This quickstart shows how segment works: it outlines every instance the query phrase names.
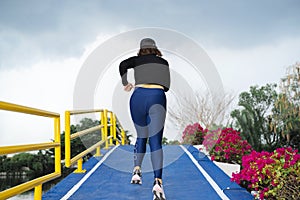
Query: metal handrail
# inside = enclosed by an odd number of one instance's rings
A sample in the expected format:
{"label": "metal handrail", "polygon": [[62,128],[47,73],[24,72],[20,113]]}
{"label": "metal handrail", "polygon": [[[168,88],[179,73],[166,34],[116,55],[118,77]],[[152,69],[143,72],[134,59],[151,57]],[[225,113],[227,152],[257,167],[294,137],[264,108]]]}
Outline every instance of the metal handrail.
{"label": "metal handrail", "polygon": [[[111,111],[104,109],[97,109],[93,110],[81,110],[65,111],[65,166],[70,167],[77,162],[77,169],[73,172],[78,173],[84,173],[86,170],[82,169],[83,157],[95,150],[96,150],[95,156],[100,156],[101,154],[100,149],[101,151],[101,145],[105,144],[104,145],[106,150],[112,145],[114,140],[119,145],[119,141],[117,138],[116,118],[115,114]],[[101,124],[75,133],[71,134],[70,123],[70,119],[71,115],[84,114],[89,113],[93,113],[97,113],[96,112],[100,113],[100,120]],[[97,130],[101,130],[101,140],[84,151],[71,158],[71,140],[76,138],[90,133]],[[121,133],[121,144],[124,145],[125,143],[125,133],[123,130]],[[110,116],[110,123],[108,123],[108,113]],[[108,137],[108,127],[110,127],[110,133]]]}
{"label": "metal handrail", "polygon": [[70,113],[70,115],[81,114],[85,114],[98,112],[102,112],[104,110],[102,109],[91,109],[89,110],[77,110],[69,111]]}
{"label": "metal handrail", "polygon": [[11,146],[4,146],[0,147],[0,155],[4,155],[16,153],[31,151],[41,150],[53,148],[60,146],[60,143],[58,142],[46,142],[48,143],[43,143],[29,144],[25,145]]}
{"label": "metal handrail", "polygon": [[1,110],[5,110],[15,112],[29,114],[40,116],[56,118],[56,117],[60,117],[60,114],[39,109],[25,106],[15,104],[6,102],[0,101],[0,108]]}
{"label": "metal handrail", "polygon": [[99,126],[92,127],[81,131],[75,133],[71,135],[70,136],[71,139],[74,139],[78,137],[83,136],[91,132],[99,130],[103,127],[103,125],[99,125]]}
{"label": "metal handrail", "polygon": [[26,182],[0,192],[1,199],[6,199],[30,190],[34,188],[34,200],[40,200],[42,197],[42,184],[49,181],[61,176],[61,159],[60,130],[60,115],[56,113],[38,109],[24,106],[10,103],[6,102],[0,101],[0,110],[3,110],[40,116],[52,118],[54,119],[54,141],[45,143],[33,144],[22,145],[10,146],[4,146],[0,147],[0,155],[4,155],[14,153],[39,150],[53,148],[55,149],[55,170],[54,172]]}
{"label": "metal handrail", "polygon": [[[89,148],[75,156],[71,159],[71,163],[75,163],[75,162],[89,153],[90,153],[96,148],[104,143],[106,141],[100,141],[98,142]],[[109,137],[111,137],[110,135]]]}

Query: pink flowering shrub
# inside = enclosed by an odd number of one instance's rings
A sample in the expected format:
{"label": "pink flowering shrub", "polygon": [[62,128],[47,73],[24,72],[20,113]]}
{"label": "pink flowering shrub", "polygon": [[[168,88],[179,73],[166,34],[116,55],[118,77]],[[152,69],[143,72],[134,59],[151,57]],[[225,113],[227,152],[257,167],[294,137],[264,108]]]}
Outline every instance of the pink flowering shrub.
{"label": "pink flowering shrub", "polygon": [[222,131],[222,130],[220,127],[219,129],[210,131],[210,130],[205,134],[204,138],[203,145],[208,153],[209,152],[210,152],[216,144],[220,135]]}
{"label": "pink flowering shrub", "polygon": [[[300,154],[297,153],[297,150],[293,150],[293,149],[289,147],[287,148],[279,148],[272,152],[260,152],[252,151],[251,154],[247,155],[242,158],[242,165],[243,169],[237,174],[233,173],[233,176],[231,180],[239,184],[244,185],[250,190],[254,190],[258,192],[257,198],[264,199],[274,199],[278,198],[279,193],[286,186],[282,180],[282,177],[284,180],[289,177],[293,177],[294,181],[299,182],[300,176]],[[295,191],[294,190],[295,194],[299,194],[299,191]]]}
{"label": "pink flowering shrub", "polygon": [[207,129],[203,129],[199,123],[193,123],[195,124],[187,125],[184,131],[183,132],[182,139],[183,139],[182,143],[185,144],[190,144],[194,145],[198,144],[202,144],[203,140],[204,140],[204,136],[208,130]]}
{"label": "pink flowering shrub", "polygon": [[221,130],[221,133],[213,148],[210,151],[210,155],[212,160],[229,163],[236,164],[241,164],[242,162],[242,156],[248,154],[252,151],[252,147],[251,146],[246,140],[242,140],[242,139],[239,132],[231,128],[226,128]]}

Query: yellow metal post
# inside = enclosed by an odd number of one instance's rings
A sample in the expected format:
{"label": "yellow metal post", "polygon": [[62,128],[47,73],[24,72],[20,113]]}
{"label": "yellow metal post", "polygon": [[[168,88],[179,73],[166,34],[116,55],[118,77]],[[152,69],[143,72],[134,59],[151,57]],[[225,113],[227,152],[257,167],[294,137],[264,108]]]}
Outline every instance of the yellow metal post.
{"label": "yellow metal post", "polygon": [[102,125],[101,132],[101,140],[104,141],[105,140],[105,136],[104,131],[105,133],[104,126],[104,111],[102,111],[101,114],[101,127]]}
{"label": "yellow metal post", "polygon": [[65,114],[65,163],[66,167],[70,167],[71,165],[71,147],[70,130],[70,111],[66,111]]}
{"label": "yellow metal post", "polygon": [[107,137],[108,139],[108,133],[107,120],[108,122],[107,117],[107,111],[105,108],[103,112],[104,118],[104,135],[105,145],[105,149],[108,149],[109,147]]}
{"label": "yellow metal post", "polygon": [[[97,157],[101,156],[101,148],[99,145],[96,149],[96,152],[94,156]],[[102,119],[101,117],[101,113],[100,115],[100,123]],[[100,133],[102,136],[101,132],[100,130]]]}
{"label": "yellow metal post", "polygon": [[125,133],[123,129],[122,128],[121,135],[121,139],[122,137],[121,142],[122,143],[120,144],[125,145]]}
{"label": "yellow metal post", "polygon": [[[101,129],[100,133],[101,135],[101,140],[104,141],[104,135],[103,132],[104,132],[103,128],[104,130],[103,125],[103,120],[104,114],[103,116],[103,111],[101,111],[100,114],[100,125],[102,126]],[[101,146],[99,146],[98,148],[97,146],[95,157],[98,157],[102,156],[101,151]]]}
{"label": "yellow metal post", "polygon": [[112,146],[113,144],[113,112],[110,112],[110,136],[112,136],[109,141],[109,145]]}
{"label": "yellow metal post", "polygon": [[93,156],[98,157],[102,156],[101,151],[100,147],[101,148],[100,146],[96,148],[96,154]]}
{"label": "yellow metal post", "polygon": [[112,135],[114,140],[116,140],[116,118],[114,113],[112,116]]}
{"label": "yellow metal post", "polygon": [[60,117],[56,117],[55,119],[54,117],[54,140],[55,142],[60,144],[59,146],[55,147],[55,172],[61,174],[61,147],[60,130]]}
{"label": "yellow metal post", "polygon": [[82,166],[83,160],[81,157],[77,162],[77,169],[73,172],[76,173],[85,173],[86,171],[87,170],[83,170]]}
{"label": "yellow metal post", "polygon": [[42,198],[42,185],[39,185],[35,187],[34,192],[34,200],[41,200]]}
{"label": "yellow metal post", "polygon": [[119,143],[118,139],[117,141],[116,132],[116,128],[117,130],[116,123],[116,116],[117,115],[113,114],[113,137],[116,142],[116,145],[120,144]]}

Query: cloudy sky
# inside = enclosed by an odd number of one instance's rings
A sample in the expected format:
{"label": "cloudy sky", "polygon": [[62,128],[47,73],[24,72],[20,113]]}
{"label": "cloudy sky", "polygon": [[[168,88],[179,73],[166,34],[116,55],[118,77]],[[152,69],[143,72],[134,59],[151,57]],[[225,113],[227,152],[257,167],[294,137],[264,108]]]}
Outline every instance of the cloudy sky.
{"label": "cloudy sky", "polygon": [[[127,31],[147,27],[155,27],[173,30],[185,35],[195,41],[204,49],[215,65],[222,80],[225,90],[231,91],[238,95],[241,91],[245,91],[252,85],[262,85],[268,83],[278,83],[281,77],[285,75],[286,68],[300,60],[300,2],[296,0],[284,0],[224,1],[220,0],[212,1],[155,0],[151,1],[129,0],[120,1],[112,0],[90,0],[86,1],[72,0],[59,1],[55,0],[46,0],[42,1],[34,0],[21,1],[17,0],[0,0],[0,100],[57,112],[63,116],[65,110],[72,109],[74,85],[84,57],[98,45],[110,38]],[[52,121],[0,111],[0,145],[7,145],[51,138]],[[28,122],[24,119],[31,118]]]}

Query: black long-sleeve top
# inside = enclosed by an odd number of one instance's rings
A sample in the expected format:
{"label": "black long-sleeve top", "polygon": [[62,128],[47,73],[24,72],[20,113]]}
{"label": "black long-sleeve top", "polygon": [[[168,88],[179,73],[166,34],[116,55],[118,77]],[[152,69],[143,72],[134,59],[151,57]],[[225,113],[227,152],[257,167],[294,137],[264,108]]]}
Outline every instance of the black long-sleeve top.
{"label": "black long-sleeve top", "polygon": [[134,72],[135,84],[156,84],[160,85],[164,87],[164,91],[166,92],[169,90],[170,86],[170,74],[168,62],[164,59],[153,54],[149,54],[151,55],[135,56],[131,57],[121,62],[119,68],[120,75],[122,79],[122,83],[124,86],[128,84],[127,77],[127,73],[128,69],[133,68]]}

